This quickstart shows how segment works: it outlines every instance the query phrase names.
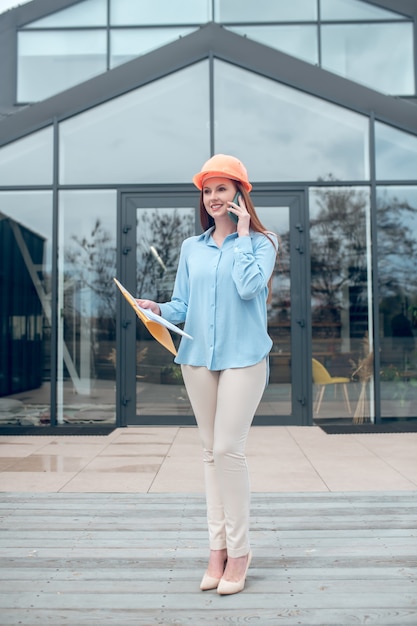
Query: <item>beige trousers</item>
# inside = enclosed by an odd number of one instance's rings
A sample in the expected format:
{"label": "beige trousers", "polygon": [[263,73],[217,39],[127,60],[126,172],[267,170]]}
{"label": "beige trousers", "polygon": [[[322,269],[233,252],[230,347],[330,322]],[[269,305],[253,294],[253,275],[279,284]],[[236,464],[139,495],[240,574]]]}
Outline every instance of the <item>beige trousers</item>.
{"label": "beige trousers", "polygon": [[203,448],[204,473],[205,479],[210,549],[217,550],[227,548],[228,555],[234,558],[246,555],[250,550],[249,539],[250,488],[245,452],[247,438],[254,414],[262,397],[266,382],[266,359],[253,366],[219,371],[211,371],[206,368],[186,365],[181,366],[185,384],[196,419]]}

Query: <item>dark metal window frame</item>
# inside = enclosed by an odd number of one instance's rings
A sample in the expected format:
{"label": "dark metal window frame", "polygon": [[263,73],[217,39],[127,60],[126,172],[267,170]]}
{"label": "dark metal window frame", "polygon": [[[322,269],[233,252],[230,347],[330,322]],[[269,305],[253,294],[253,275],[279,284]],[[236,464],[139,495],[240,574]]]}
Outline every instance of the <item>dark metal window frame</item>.
{"label": "dark metal window frame", "polygon": [[[58,128],[60,122],[110,100],[200,61],[209,59],[211,67],[210,114],[213,121],[213,60],[218,59],[328,101],[343,108],[352,110],[368,117],[370,126],[370,180],[364,180],[333,183],[320,183],[321,186],[371,186],[372,239],[375,244],[376,234],[376,185],[417,185],[417,180],[375,180],[374,121],[380,121],[417,136],[417,118],[414,107],[400,99],[388,97],[304,62],[227,31],[220,26],[212,23],[205,26],[195,33],[73,88],[14,114],[0,124],[0,147],[50,125],[54,125],[53,166],[53,186],[2,186],[0,191],[53,190],[53,258],[57,259],[58,205],[58,191],[66,189],[130,189],[132,185],[60,185],[58,180],[59,166],[59,143]],[[56,304],[58,271],[56,261],[52,270],[52,300],[54,304],[52,338],[52,374],[56,381],[57,365],[57,349]],[[374,273],[373,298],[375,328],[374,345],[378,346],[378,297],[377,250],[374,244],[372,251],[372,264]],[[52,425],[56,420],[56,390],[51,395],[52,408]],[[317,186],[317,181],[302,181],[294,184],[297,188],[302,187]],[[288,183],[272,183],[275,189],[288,188]],[[211,126],[211,147],[214,151],[213,124]],[[376,410],[381,400],[376,398]],[[376,366],[376,378],[379,370]]]}
{"label": "dark metal window frame", "polygon": [[256,42],[242,37],[215,24],[211,23],[185,37],[82,83],[52,97],[16,112],[0,125],[0,147],[17,139],[51,124],[55,118],[60,122],[97,105],[208,58],[216,58],[307,93],[367,116],[374,115],[375,119],[417,135],[417,118],[414,107],[402,99],[386,96],[366,87]]}
{"label": "dark metal window frame", "polygon": [[[292,403],[291,416],[255,416],[254,425],[312,425],[311,342],[307,332],[310,327],[309,285],[310,281],[309,269],[310,261],[308,219],[308,187],[295,183],[291,185],[280,185],[273,183],[254,183],[252,194],[258,196],[258,206],[268,206],[278,200],[289,207],[291,262],[291,304],[293,324],[291,331],[291,353],[301,359],[291,385]],[[135,264],[129,256],[136,248],[136,230],[133,226],[136,218],[136,211],[158,202],[160,206],[172,206],[173,197],[182,202],[185,198],[196,199],[196,189],[191,185],[144,185],[119,190],[117,205],[117,276],[132,291],[136,284]],[[117,305],[117,345],[120,350],[117,366],[116,387],[117,425],[122,426],[135,424],[148,425],[178,425],[178,415],[154,415],[136,419],[136,381],[133,373],[136,369],[136,324],[135,315],[123,298],[119,297]],[[194,416],[180,416],[180,422],[184,425],[195,424]],[[198,209],[195,208],[197,230],[199,224]]]}
{"label": "dark metal window frame", "polygon": [[[106,70],[111,71],[110,62],[111,50],[110,40],[111,30],[139,29],[164,28],[201,27],[201,23],[183,23],[174,25],[162,22],[160,24],[144,25],[137,24],[122,26],[115,26],[110,24],[110,0],[106,0],[107,8],[107,24],[99,26],[52,26],[28,27],[29,24],[78,3],[73,0],[65,6],[34,19],[22,23],[16,27],[16,38],[14,66],[15,70],[14,101],[16,105],[26,105],[31,103],[18,101],[17,92],[18,50],[18,33],[27,32],[65,32],[97,30],[106,32]],[[358,25],[396,23],[414,23],[414,50],[417,51],[417,10],[414,6],[415,12],[413,16],[406,6],[392,2],[392,6],[378,6],[378,2],[368,2],[368,0],[360,0],[378,8],[390,10],[402,17],[395,19],[386,18],[381,20],[364,19],[360,20],[345,19],[341,20],[322,20],[321,15],[321,0],[317,0],[317,20],[301,21],[258,22],[254,23],[234,21],[230,22],[223,22],[221,26],[243,26],[254,25],[258,26],[267,25],[305,25],[316,26],[317,30],[318,60],[318,66],[322,67],[321,25],[343,24]],[[414,55],[414,93],[403,96],[395,93],[395,97],[417,98],[417,64],[416,55]],[[212,15],[215,22],[215,13],[214,0],[212,0]]]}

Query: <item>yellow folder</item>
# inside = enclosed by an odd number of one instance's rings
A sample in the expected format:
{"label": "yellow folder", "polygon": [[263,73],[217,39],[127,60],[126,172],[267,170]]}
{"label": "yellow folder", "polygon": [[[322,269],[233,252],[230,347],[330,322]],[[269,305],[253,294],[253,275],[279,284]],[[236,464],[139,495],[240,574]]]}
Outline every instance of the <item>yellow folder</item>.
{"label": "yellow folder", "polygon": [[113,279],[123,295],[132,307],[139,318],[151,334],[157,341],[174,355],[177,354],[172,338],[166,326],[161,322],[151,319],[147,315],[144,309],[141,309],[133,296],[116,278]]}

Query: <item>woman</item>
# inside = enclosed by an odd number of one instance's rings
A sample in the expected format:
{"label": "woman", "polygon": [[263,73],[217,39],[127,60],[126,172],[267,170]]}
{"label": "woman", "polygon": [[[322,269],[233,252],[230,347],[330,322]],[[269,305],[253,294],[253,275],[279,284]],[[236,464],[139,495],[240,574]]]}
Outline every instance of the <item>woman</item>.
{"label": "woman", "polygon": [[174,323],[186,322],[184,328],[195,340],[182,339],[175,361],[181,365],[184,381],[196,419],[203,447],[210,553],[208,567],[199,587],[203,590],[216,589],[219,594],[226,595],[242,591],[251,559],[249,536],[250,489],[245,453],[246,440],[257,407],[261,399],[268,377],[268,355],[273,343],[267,333],[266,304],[269,280],[273,271],[278,245],[276,236],[266,231],[259,219],[249,195],[252,188],[244,165],[233,156],[219,154],[212,157],[192,179],[201,192],[200,211],[203,234],[186,239],[183,243],[171,302],[160,304],[147,300],[138,300],[139,304]]}

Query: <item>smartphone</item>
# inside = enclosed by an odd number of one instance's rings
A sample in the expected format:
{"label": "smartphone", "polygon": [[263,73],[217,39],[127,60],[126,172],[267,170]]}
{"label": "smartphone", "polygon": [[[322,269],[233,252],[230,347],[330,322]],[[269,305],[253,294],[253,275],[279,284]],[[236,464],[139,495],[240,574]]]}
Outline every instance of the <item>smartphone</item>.
{"label": "smartphone", "polygon": [[[238,217],[236,214],[230,211],[228,211],[228,215],[232,221],[236,224],[237,224],[239,218]],[[241,195],[239,191],[235,194],[235,195],[233,199],[233,203],[238,204],[239,204],[238,200]]]}

